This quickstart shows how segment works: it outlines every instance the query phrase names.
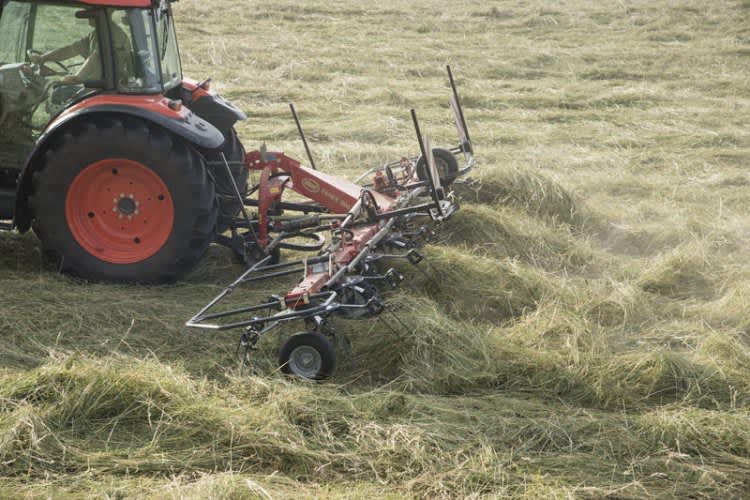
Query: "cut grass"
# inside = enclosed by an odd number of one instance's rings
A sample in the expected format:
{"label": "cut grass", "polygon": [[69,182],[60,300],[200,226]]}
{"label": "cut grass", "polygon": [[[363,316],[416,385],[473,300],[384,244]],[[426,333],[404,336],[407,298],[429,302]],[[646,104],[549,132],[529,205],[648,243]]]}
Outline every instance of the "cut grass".
{"label": "cut grass", "polygon": [[[398,266],[408,279],[400,293],[385,296],[391,312],[369,322],[337,321],[337,331],[353,340],[353,363],[339,350],[339,369],[332,382],[313,384],[287,379],[274,366],[283,334],[264,336],[250,368],[241,366],[234,355],[236,335],[188,331],[183,323],[241,271],[224,249],[214,247],[187,281],[167,287],[143,287],[84,283],[49,270],[32,235],[0,237],[0,281],[4,302],[0,318],[0,496],[182,498],[371,497],[680,498],[746,498],[750,493],[748,295],[748,210],[746,158],[750,158],[747,1],[606,4],[580,0],[563,5],[412,2],[253,2],[183,0],[175,4],[186,75],[208,77],[251,117],[237,127],[249,150],[266,140],[270,148],[305,157],[285,104],[294,99],[321,169],[353,178],[364,169],[417,151],[407,109],[414,106],[434,145],[451,146],[455,139],[443,66],[452,63],[477,153],[479,183],[459,186],[463,210],[443,227],[420,270]],[[280,281],[232,294],[237,304],[250,303],[287,289]]]}

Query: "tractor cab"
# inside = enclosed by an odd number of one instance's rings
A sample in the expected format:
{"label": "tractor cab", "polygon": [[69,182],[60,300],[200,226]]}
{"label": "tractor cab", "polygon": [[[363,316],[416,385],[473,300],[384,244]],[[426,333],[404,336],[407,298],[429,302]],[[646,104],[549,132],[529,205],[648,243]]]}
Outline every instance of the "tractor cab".
{"label": "tractor cab", "polygon": [[[0,168],[21,168],[37,139],[56,116],[69,107],[97,93],[136,94],[165,94],[181,85],[182,73],[169,2],[83,0],[79,2],[0,0],[0,134]],[[139,7],[116,6],[119,4],[134,5]]]}

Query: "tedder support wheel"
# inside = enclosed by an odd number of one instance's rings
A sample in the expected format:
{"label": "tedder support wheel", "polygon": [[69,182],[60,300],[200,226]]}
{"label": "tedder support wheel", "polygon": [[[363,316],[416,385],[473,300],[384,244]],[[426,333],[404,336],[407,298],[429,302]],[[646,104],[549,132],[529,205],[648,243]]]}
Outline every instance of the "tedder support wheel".
{"label": "tedder support wheel", "polygon": [[[454,182],[458,175],[458,163],[453,153],[445,149],[435,148],[432,151],[438,173],[441,186],[446,189]],[[417,175],[421,181],[427,181],[429,178],[427,174],[426,164],[426,160],[420,156],[417,162]]]}
{"label": "tedder support wheel", "polygon": [[322,334],[315,332],[303,332],[291,336],[282,347],[279,354],[279,362],[283,372],[295,375],[305,379],[318,380],[329,378],[333,373],[336,362],[335,349],[329,340]]}
{"label": "tedder support wheel", "polygon": [[157,126],[133,118],[108,116],[73,125],[53,140],[34,173],[29,201],[33,216],[33,226],[46,252],[59,261],[61,269],[86,279],[153,283],[174,281],[188,271],[204,254],[213,237],[218,211],[213,181],[208,177],[203,157],[186,143]]}

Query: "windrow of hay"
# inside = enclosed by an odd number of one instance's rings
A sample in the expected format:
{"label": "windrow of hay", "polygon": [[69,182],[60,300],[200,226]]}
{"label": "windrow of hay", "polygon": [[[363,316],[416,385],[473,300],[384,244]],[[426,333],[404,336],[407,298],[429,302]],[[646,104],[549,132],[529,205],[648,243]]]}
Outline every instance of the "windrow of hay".
{"label": "windrow of hay", "polygon": [[[568,401],[560,409],[566,416],[575,401],[614,410],[670,401],[713,407],[743,406],[746,391],[739,382],[697,362],[661,355],[646,363],[638,356],[610,358],[607,364],[585,355],[585,362],[522,347],[500,332],[462,325],[442,315],[423,298],[413,298],[410,307],[418,307],[422,316],[405,318],[419,322],[406,344],[396,345],[402,365],[395,383],[375,391],[347,394],[344,387],[306,384],[283,379],[233,376],[225,387],[195,379],[178,369],[166,368],[158,362],[122,357],[99,360],[77,356],[59,358],[26,375],[4,376],[1,382],[5,399],[0,439],[4,473],[41,475],[44,471],[94,471],[125,474],[234,469],[256,476],[244,476],[279,492],[287,488],[284,482],[265,482],[256,474],[273,469],[305,481],[357,477],[365,481],[383,481],[393,486],[406,478],[413,493],[450,495],[476,492],[517,491],[513,484],[519,471],[507,451],[530,456],[529,466],[555,470],[546,453],[593,453],[606,470],[608,460],[620,460],[632,453],[656,453],[665,437],[646,440],[628,430],[628,416],[590,410],[549,421],[547,402]],[[562,469],[557,479],[540,479],[541,484],[566,489],[576,484],[568,482]],[[501,389],[507,395],[467,396],[490,388]],[[474,426],[476,437],[467,441],[463,426]],[[429,394],[457,394],[445,400]],[[233,481],[225,486],[245,491]],[[717,457],[717,449],[702,449]],[[663,471],[664,462],[652,470]],[[517,400],[512,394],[528,395]],[[465,404],[471,411],[459,410]]]}
{"label": "windrow of hay", "polygon": [[533,310],[543,298],[551,295],[564,296],[565,292],[559,279],[515,260],[506,259],[498,260],[480,256],[452,247],[436,247],[430,250],[426,264],[420,264],[422,273],[412,269],[406,269],[409,278],[406,285],[409,290],[426,295],[438,303],[443,311],[454,317],[470,321],[482,321],[497,324]]}
{"label": "windrow of hay", "polygon": [[283,440],[274,435],[283,420],[256,409],[239,409],[232,401],[221,398],[209,384],[192,379],[183,372],[152,361],[141,361],[126,357],[98,360],[77,356],[53,362],[14,380],[4,380],[3,393],[9,395],[3,406],[8,413],[2,433],[0,453],[4,474],[57,472],[77,470],[148,472],[221,468],[230,463],[253,468],[281,467],[308,471],[317,461],[317,453],[304,451],[297,443],[300,437],[291,427],[285,430]]}
{"label": "windrow of hay", "polygon": [[501,167],[483,173],[477,186],[472,185],[462,186],[459,191],[467,200],[492,205],[509,205],[518,207],[526,211],[531,215],[545,218],[553,222],[575,225],[583,223],[585,219],[579,208],[573,195],[556,182],[550,179],[544,175],[515,167]]}
{"label": "windrow of hay", "polygon": [[661,446],[679,453],[685,453],[697,456],[713,455],[729,457],[733,455],[747,459],[745,466],[750,468],[750,414],[745,410],[738,410],[731,413],[699,408],[675,407],[662,408],[640,415],[636,422],[638,429],[647,440],[652,440],[655,446]]}
{"label": "windrow of hay", "polygon": [[714,329],[726,329],[737,331],[750,332],[750,317],[747,312],[750,307],[750,280],[746,268],[742,263],[725,266],[717,284],[721,287],[722,294],[711,299],[695,305],[696,314]]}
{"label": "windrow of hay", "polygon": [[[400,341],[381,339],[397,348],[399,363],[398,377],[395,382],[402,390],[442,394],[460,394],[484,388],[522,387],[526,390],[545,390],[549,387],[550,392],[566,392],[558,387],[576,383],[565,374],[559,356],[530,350],[519,344],[505,342],[492,336],[489,327],[472,324],[446,316],[436,303],[415,297],[411,299],[406,298],[399,313],[404,319],[408,328],[408,337],[402,337]],[[367,368],[375,373],[383,363],[367,353]],[[386,356],[394,356],[394,349],[382,352]]]}
{"label": "windrow of hay", "polygon": [[441,233],[441,242],[460,248],[464,248],[473,253],[499,259],[505,258],[518,259],[530,265],[552,271],[584,271],[599,264],[597,255],[587,246],[583,245],[563,229],[556,230],[540,223],[538,218],[532,217],[513,207],[491,206],[480,204],[464,204],[458,214],[448,221]]}
{"label": "windrow of hay", "polygon": [[[365,336],[355,333],[349,334],[357,349],[360,365],[355,372],[379,380],[395,380],[400,389],[412,392],[439,394],[460,394],[490,388],[536,393],[604,408],[638,407],[679,401],[711,408],[726,408],[732,405],[744,406],[750,403],[749,383],[743,379],[744,357],[737,358],[736,368],[723,368],[715,357],[708,355],[712,343],[708,342],[695,355],[660,349],[642,353],[642,342],[622,337],[622,330],[613,334],[568,312],[558,304],[549,304],[501,327],[486,326],[482,323],[471,323],[447,316],[435,302],[418,297],[404,296],[397,310],[404,327],[397,336],[383,326],[371,329]],[[611,348],[619,344],[623,350],[623,354],[612,354]],[[661,345],[658,336],[655,345]]]}
{"label": "windrow of hay", "polygon": [[712,298],[717,291],[714,281],[711,263],[707,259],[704,249],[695,245],[676,249],[672,252],[656,260],[649,268],[644,271],[639,280],[639,284],[644,291],[676,299],[699,298]]}
{"label": "windrow of hay", "polygon": [[597,404],[606,407],[623,407],[634,408],[649,404],[664,404],[677,402],[710,408],[723,409],[737,405],[746,406],[750,401],[747,382],[740,373],[722,370],[721,367],[686,354],[670,351],[625,354],[597,361],[586,367],[586,376],[595,391]]}
{"label": "windrow of hay", "polygon": [[[577,460],[589,455],[591,470],[606,471],[611,460],[619,461],[632,454],[654,454],[665,446],[679,450],[678,442],[686,444],[683,452],[709,457],[747,456],[747,436],[740,439],[744,413],[731,418],[715,412],[673,413],[656,410],[632,421],[624,415],[558,405],[554,420],[547,417],[556,398],[547,403],[500,394],[435,398],[422,394],[401,394],[388,387],[359,394],[347,394],[342,388],[298,383],[281,379],[235,378],[225,387],[193,379],[177,369],[164,369],[159,363],[118,356],[104,361],[75,356],[56,359],[26,376],[2,378],[3,392],[13,396],[5,400],[0,426],[0,448],[4,475],[41,477],[65,473],[115,474],[123,481],[146,474],[201,473],[219,470],[237,471],[227,476],[197,476],[198,481],[149,482],[147,490],[158,497],[214,491],[237,495],[290,491],[296,484],[311,493],[343,495],[341,479],[357,479],[363,494],[379,482],[387,489],[432,496],[498,492],[519,493],[517,478],[543,467],[545,471],[534,482],[541,489],[577,490],[578,480],[570,481],[556,455],[567,454]],[[535,388],[548,394],[571,395],[559,384],[565,369],[551,360],[520,349],[502,350],[505,343],[490,343],[495,375],[506,391],[528,391],[543,380],[557,385]],[[435,373],[435,388],[465,393],[470,388],[444,376],[455,368],[455,360],[434,357],[444,349],[435,342],[431,360],[410,370],[413,380],[429,380],[434,365],[441,362],[446,372]],[[710,436],[733,444],[716,446],[697,425],[712,426]],[[320,491],[315,482],[333,480],[338,482]],[[528,467],[513,465],[515,456],[526,457]],[[666,459],[650,467],[660,472],[669,466]],[[271,469],[283,472],[280,478],[262,475]]]}
{"label": "windrow of hay", "polygon": [[[654,332],[653,339],[639,337],[638,330],[628,333],[620,328],[612,331],[570,312],[564,304],[544,302],[541,307],[499,327],[483,326],[484,322],[472,323],[447,316],[435,302],[423,298],[403,296],[396,310],[406,329],[397,336],[383,326],[374,327],[365,337],[354,333],[352,339],[359,353],[360,370],[377,379],[401,380],[406,390],[433,393],[458,393],[486,388],[498,388],[536,392],[608,408],[631,407],[680,401],[713,408],[725,408],[732,404],[743,405],[748,403],[748,384],[741,375],[747,368],[744,350],[725,353],[727,345],[720,343],[724,336],[701,340],[699,325],[685,324],[664,324],[664,333]],[[664,350],[662,338],[672,338],[681,332],[691,333],[684,346],[700,349],[695,354]],[[722,359],[734,359],[733,368],[722,367]],[[611,351],[618,347],[623,351],[620,355]],[[639,318],[635,318],[631,326],[635,329]]]}

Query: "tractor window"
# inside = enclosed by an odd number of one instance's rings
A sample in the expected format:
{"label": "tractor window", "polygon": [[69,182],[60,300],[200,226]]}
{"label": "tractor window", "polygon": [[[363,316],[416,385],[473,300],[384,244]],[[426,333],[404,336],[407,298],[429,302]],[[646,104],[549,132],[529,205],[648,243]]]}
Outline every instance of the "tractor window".
{"label": "tractor window", "polygon": [[94,22],[76,15],[82,9],[80,5],[12,1],[4,0],[0,21],[0,138],[11,146],[0,145],[5,157],[11,152],[15,158],[2,160],[3,164],[19,165],[47,123],[77,97],[86,94],[82,82],[102,79],[102,68]]}
{"label": "tractor window", "polygon": [[12,1],[3,1],[0,16],[0,168],[20,168],[32,148],[35,137],[30,126],[30,117],[36,103],[41,99],[42,91],[39,86],[33,87],[33,82],[23,72],[26,55],[28,27],[31,14],[31,4]]}
{"label": "tractor window", "polygon": [[78,17],[83,11],[80,7],[59,5],[38,4],[34,28],[33,43],[29,50],[34,53],[44,55],[45,65],[50,71],[62,76],[74,76],[78,82],[103,80],[103,66],[96,29],[95,19]]}
{"label": "tractor window", "polygon": [[120,43],[115,42],[115,67],[116,79],[119,91],[125,93],[161,93],[162,87],[159,71],[156,38],[150,10],[138,9],[122,9],[113,11],[111,15],[111,31],[114,38],[121,39]]}
{"label": "tractor window", "polygon": [[160,61],[162,74],[162,81],[165,92],[179,85],[182,80],[182,72],[174,24],[171,11],[168,3],[156,10],[159,14],[157,18],[157,31],[159,38]]}
{"label": "tractor window", "polygon": [[0,65],[11,63],[24,62],[27,40],[27,33],[28,25],[31,9],[31,4],[14,1],[5,1],[2,10],[2,15],[0,18]]}
{"label": "tractor window", "polygon": [[33,32],[27,54],[28,61],[33,64],[31,70],[35,76],[34,80],[40,77],[41,97],[40,102],[32,109],[31,126],[34,131],[41,131],[52,118],[56,116],[74,101],[93,91],[84,87],[86,83],[102,81],[104,77],[103,61],[97,29],[96,17],[91,9],[84,9],[79,5],[61,5],[38,3],[33,6]]}

